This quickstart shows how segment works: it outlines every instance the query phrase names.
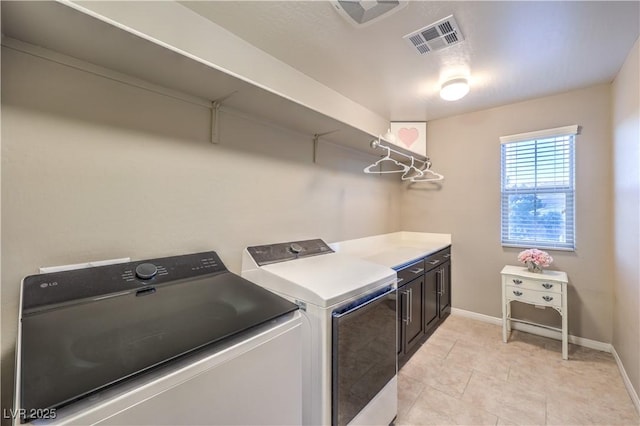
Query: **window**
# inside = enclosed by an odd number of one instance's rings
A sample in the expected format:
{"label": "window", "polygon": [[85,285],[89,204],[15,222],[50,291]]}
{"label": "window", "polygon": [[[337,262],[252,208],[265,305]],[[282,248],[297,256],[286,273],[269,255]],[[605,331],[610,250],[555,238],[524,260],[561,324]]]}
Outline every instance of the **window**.
{"label": "window", "polygon": [[575,231],[574,204],[575,194],[574,177],[575,173],[574,160],[574,142],[577,126],[565,127],[509,136],[501,137],[501,238],[503,246],[529,247],[572,250],[575,248]]}

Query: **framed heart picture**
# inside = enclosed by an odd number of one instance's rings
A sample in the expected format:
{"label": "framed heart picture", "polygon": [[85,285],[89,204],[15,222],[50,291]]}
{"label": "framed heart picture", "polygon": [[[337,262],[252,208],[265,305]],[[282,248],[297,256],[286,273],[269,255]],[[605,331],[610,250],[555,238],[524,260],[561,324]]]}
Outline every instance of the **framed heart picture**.
{"label": "framed heart picture", "polygon": [[426,156],[426,122],[390,122],[390,131],[395,136],[395,140],[394,144],[400,147],[422,156]]}

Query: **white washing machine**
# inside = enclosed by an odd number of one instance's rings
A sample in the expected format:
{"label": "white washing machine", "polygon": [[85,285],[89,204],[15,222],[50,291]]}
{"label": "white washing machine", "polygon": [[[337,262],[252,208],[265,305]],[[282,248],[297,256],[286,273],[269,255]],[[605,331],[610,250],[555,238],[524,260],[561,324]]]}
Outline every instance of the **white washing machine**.
{"label": "white washing machine", "polygon": [[215,252],[200,253],[30,276],[22,281],[18,340],[15,405],[11,412],[16,426],[26,422],[38,425],[248,425],[267,425],[298,424],[302,421],[301,388],[301,316],[296,305],[228,271]]}
{"label": "white washing machine", "polygon": [[242,276],[297,304],[302,312],[303,320],[303,403],[303,425],[351,424],[382,425],[391,423],[397,414],[397,325],[396,272],[387,267],[335,252],[321,239],[249,247],[243,252]]}

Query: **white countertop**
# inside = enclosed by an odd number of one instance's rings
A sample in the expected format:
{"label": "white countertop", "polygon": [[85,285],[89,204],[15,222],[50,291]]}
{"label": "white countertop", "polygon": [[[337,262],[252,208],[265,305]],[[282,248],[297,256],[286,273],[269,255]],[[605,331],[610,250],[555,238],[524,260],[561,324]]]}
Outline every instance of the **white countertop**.
{"label": "white countertop", "polygon": [[394,284],[396,275],[393,270],[383,265],[340,253],[331,253],[261,266],[258,270],[270,274],[270,278],[277,277],[277,280],[266,281],[259,276],[246,271],[243,276],[257,283],[282,294],[311,303],[324,308],[338,304],[382,286]]}
{"label": "white countertop", "polygon": [[328,245],[338,253],[343,253],[392,268],[396,268],[420,259],[451,245],[451,234],[446,234],[411,232],[398,232],[332,243]]}

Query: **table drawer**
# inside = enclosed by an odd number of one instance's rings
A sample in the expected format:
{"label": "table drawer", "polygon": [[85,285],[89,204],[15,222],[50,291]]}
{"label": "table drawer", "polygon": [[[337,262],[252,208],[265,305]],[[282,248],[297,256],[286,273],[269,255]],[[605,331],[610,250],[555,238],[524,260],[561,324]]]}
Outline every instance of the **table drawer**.
{"label": "table drawer", "polygon": [[562,284],[558,282],[541,280],[536,280],[515,276],[507,275],[505,277],[506,281],[506,285],[511,286],[517,287],[523,289],[533,290],[547,292],[551,292],[561,294],[562,290]]}
{"label": "table drawer", "polygon": [[404,285],[410,281],[423,275],[425,271],[424,259],[408,266],[397,272],[398,278],[398,286]]}
{"label": "table drawer", "polygon": [[505,289],[505,293],[507,300],[516,300],[531,304],[546,306],[562,307],[562,296],[561,294],[548,291],[543,291],[533,290],[517,286],[508,285]]}

